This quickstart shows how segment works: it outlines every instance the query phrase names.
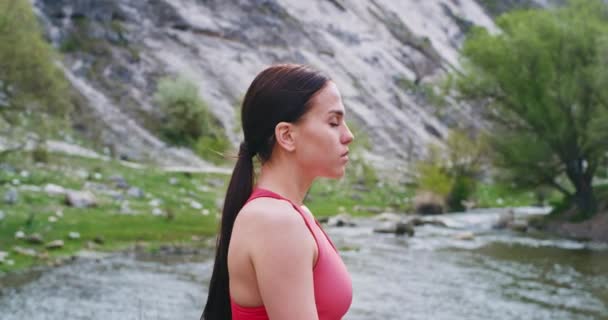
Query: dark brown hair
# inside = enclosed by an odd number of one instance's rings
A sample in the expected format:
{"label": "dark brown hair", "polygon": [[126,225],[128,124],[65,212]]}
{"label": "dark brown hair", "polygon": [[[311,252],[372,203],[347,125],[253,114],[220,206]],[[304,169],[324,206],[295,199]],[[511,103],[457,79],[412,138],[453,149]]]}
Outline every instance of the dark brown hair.
{"label": "dark brown hair", "polygon": [[329,81],[328,77],[308,66],[289,64],[272,65],[258,74],[248,89],[243,102],[241,114],[244,141],[240,146],[238,159],[236,164],[227,190],[223,208],[220,228],[216,242],[216,252],[215,261],[209,287],[207,301],[201,319],[206,320],[224,320],[231,319],[228,266],[227,262],[228,248],[234,223],[238,213],[242,208],[251,194],[254,183],[253,157],[257,155],[262,163],[270,158],[275,143],[274,132],[276,125],[280,122],[296,122],[310,107],[310,99]]}

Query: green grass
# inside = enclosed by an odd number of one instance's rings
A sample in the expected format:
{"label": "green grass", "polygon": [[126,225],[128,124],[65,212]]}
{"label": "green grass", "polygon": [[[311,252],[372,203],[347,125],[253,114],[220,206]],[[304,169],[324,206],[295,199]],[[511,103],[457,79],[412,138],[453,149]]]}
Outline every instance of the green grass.
{"label": "green grass", "polygon": [[504,185],[500,184],[479,184],[473,196],[477,203],[477,207],[486,208],[501,207],[505,207],[528,206],[533,204],[537,201],[534,192],[528,191],[515,190]]}
{"label": "green grass", "polygon": [[[64,196],[51,196],[42,191],[19,190],[19,198],[16,204],[8,205],[1,199],[0,208],[6,217],[0,221],[0,250],[9,252],[8,258],[14,261],[14,265],[0,264],[0,274],[51,262],[55,259],[68,257],[84,249],[89,249],[89,243],[98,236],[104,239],[104,244],[95,246],[95,250],[112,251],[143,243],[151,250],[163,244],[173,244],[202,245],[207,242],[192,240],[193,236],[205,239],[214,236],[217,230],[219,210],[217,206],[223,199],[229,176],[220,174],[190,174],[165,172],[156,168],[134,169],[113,161],[96,160],[78,157],[50,154],[48,163],[34,164],[27,153],[16,153],[1,161],[16,168],[15,174],[0,169],[0,196],[4,195],[9,188],[19,188],[24,185],[43,187],[50,183],[76,190],[84,190],[87,184],[120,192],[129,205],[132,214],[121,214],[121,200],[116,200],[115,195],[93,190],[98,202],[97,207],[80,209],[66,206]],[[411,212],[411,200],[414,194],[414,188],[410,186],[378,183],[373,179],[362,179],[352,171],[347,171],[347,176],[340,180],[320,179],[313,184],[305,203],[318,218],[346,212],[354,216],[368,216],[374,214],[365,208],[373,207],[383,211],[402,212]],[[532,205],[535,199],[532,193],[518,192],[496,185],[487,186],[481,185],[475,195],[481,207]],[[48,242],[55,240],[64,240],[65,248],[49,251],[42,245],[33,245],[14,237],[17,231],[23,231],[27,236],[37,232]],[[142,198],[129,197],[124,189],[116,188],[111,176],[121,176],[131,186],[140,188],[146,195]],[[12,251],[15,246],[34,249],[39,253],[46,253],[49,257],[44,259],[21,256]],[[151,214],[154,207],[150,202],[156,199],[162,203],[158,206],[165,214],[158,216]],[[68,240],[69,232],[78,232],[81,237],[76,240]],[[191,200],[202,204],[203,209],[195,209],[190,205]],[[51,216],[57,217],[56,223],[48,221]],[[14,179],[19,179],[19,185],[14,185]],[[22,171],[27,171],[29,175],[21,176]],[[496,201],[503,198],[502,205]],[[204,209],[208,210],[208,214],[202,214]]]}
{"label": "green grass", "polygon": [[[216,233],[218,208],[216,204],[217,198],[221,198],[224,191],[222,186],[213,187],[206,182],[212,179],[224,183],[228,176],[216,174],[188,174],[164,172],[154,168],[132,169],[115,162],[56,155],[52,155],[50,163],[39,165],[26,161],[24,155],[15,155],[5,161],[12,164],[18,171],[14,175],[3,171],[0,175],[0,195],[4,195],[9,188],[19,188],[11,183],[17,178],[21,185],[38,186],[42,188],[49,183],[57,184],[70,189],[82,190],[86,182],[124,192],[123,198],[128,200],[132,215],[120,214],[121,203],[110,195],[94,192],[98,201],[97,207],[80,209],[66,206],[63,196],[51,196],[43,192],[20,190],[18,202],[12,205],[1,203],[0,208],[6,216],[0,222],[0,251],[10,252],[8,259],[14,260],[14,265],[0,264],[0,272],[8,272],[43,263],[48,260],[21,256],[12,251],[14,246],[34,249],[38,252],[45,252],[44,245],[31,245],[14,237],[19,229],[28,235],[38,232],[46,242],[60,239],[65,241],[65,248],[48,252],[49,258],[68,256],[87,247],[87,243],[97,237],[102,237],[105,243],[97,248],[103,250],[113,250],[125,247],[136,242],[161,243],[192,242],[192,236],[205,237]],[[109,178],[113,175],[120,175],[132,186],[141,188],[147,195],[140,199],[127,196],[125,190],[114,188],[114,183]],[[152,215],[153,206],[149,202],[154,199],[162,201],[158,208],[171,213],[171,219],[166,215],[156,216]],[[79,232],[81,237],[77,240],[67,240],[68,232]],[[203,209],[194,209],[189,203],[193,200],[203,205]],[[62,212],[62,217],[57,217],[57,222],[52,223],[48,220],[50,216],[56,216],[58,211]],[[30,172],[27,178],[19,174],[24,170]],[[210,210],[206,216],[201,211],[205,209]],[[172,178],[177,180],[175,184],[168,182]],[[205,191],[199,190],[207,186]]]}

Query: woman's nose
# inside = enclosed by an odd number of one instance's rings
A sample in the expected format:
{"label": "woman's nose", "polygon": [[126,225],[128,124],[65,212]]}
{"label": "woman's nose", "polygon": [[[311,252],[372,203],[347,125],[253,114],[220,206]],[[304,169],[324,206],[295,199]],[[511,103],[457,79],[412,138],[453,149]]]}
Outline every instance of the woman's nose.
{"label": "woman's nose", "polygon": [[345,124],[346,131],[342,138],[342,143],[345,144],[349,144],[354,140],[354,136],[353,134],[347,125]]}

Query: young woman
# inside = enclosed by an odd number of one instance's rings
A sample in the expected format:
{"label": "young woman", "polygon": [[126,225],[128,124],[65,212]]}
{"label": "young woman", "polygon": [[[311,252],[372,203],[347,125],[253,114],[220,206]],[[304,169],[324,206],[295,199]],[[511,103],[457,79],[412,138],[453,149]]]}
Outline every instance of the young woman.
{"label": "young woman", "polygon": [[[334,245],[302,202],[313,181],[318,177],[341,178],[348,160],[348,147],[354,137],[344,121],[345,110],[337,87],[329,78],[307,66],[285,64],[271,66],[260,73],[248,88],[242,107],[242,125],[244,137],[225,199],[214,267],[210,282],[208,298],[201,319],[208,320],[282,319],[297,320],[340,320],[347,311],[352,301],[352,286],[350,277]],[[253,156],[261,160],[261,169],[254,186]]]}

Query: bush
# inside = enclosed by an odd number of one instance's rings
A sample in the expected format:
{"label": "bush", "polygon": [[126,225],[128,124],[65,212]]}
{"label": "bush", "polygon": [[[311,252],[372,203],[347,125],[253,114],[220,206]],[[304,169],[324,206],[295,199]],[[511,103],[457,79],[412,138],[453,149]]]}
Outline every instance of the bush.
{"label": "bush", "polygon": [[164,78],[159,81],[158,88],[154,96],[154,100],[159,106],[163,115],[161,130],[163,137],[173,144],[191,147],[200,156],[216,163],[222,162],[223,158],[221,154],[228,150],[230,144],[219,121],[208,111],[207,105],[200,96],[196,85],[192,81],[180,76],[175,78],[171,77]]}

